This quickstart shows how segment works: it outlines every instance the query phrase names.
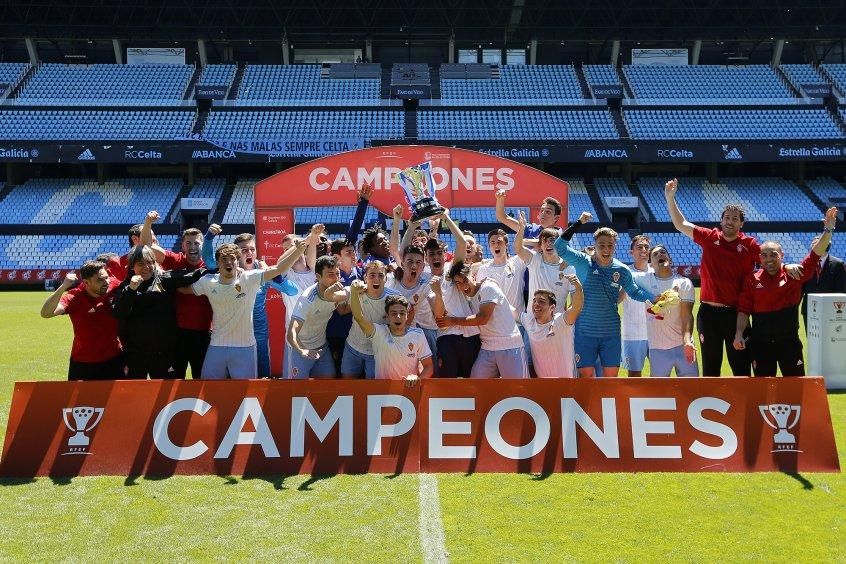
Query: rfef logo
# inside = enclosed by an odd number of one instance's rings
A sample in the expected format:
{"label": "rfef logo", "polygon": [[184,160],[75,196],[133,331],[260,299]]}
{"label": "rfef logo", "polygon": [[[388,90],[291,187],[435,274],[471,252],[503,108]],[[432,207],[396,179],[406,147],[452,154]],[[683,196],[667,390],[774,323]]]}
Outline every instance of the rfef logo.
{"label": "rfef logo", "polygon": [[[63,421],[73,434],[67,441],[67,451],[62,455],[86,455],[90,454],[89,449],[91,438],[85,434],[93,430],[99,423],[102,418],[105,409],[100,407],[80,406],[69,408],[63,408],[62,413]],[[69,415],[73,418],[73,424],[70,419]]]}
{"label": "rfef logo", "polygon": [[[801,410],[801,405],[781,404],[769,404],[767,405],[759,405],[759,410],[765,422],[776,431],[774,438],[774,448],[771,452],[803,452],[797,449],[795,434],[789,432],[799,421]],[[795,417],[790,416],[795,413]]]}

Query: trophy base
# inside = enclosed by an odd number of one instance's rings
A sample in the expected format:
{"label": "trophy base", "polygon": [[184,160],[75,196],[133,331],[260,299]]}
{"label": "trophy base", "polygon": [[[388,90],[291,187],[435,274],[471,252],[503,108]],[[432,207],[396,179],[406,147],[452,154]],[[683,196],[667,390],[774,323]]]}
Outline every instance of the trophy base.
{"label": "trophy base", "polygon": [[416,222],[424,220],[434,216],[440,215],[446,211],[443,207],[439,205],[431,198],[425,198],[415,202],[411,210],[411,220]]}

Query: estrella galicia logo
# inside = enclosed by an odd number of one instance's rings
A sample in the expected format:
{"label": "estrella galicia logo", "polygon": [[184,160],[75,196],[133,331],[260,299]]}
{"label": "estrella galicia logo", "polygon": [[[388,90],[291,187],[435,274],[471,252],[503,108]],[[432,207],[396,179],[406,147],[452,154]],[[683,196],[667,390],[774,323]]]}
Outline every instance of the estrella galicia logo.
{"label": "estrella galicia logo", "polygon": [[725,160],[742,160],[743,156],[737,147],[732,147],[728,145],[722,145],[722,149]]}

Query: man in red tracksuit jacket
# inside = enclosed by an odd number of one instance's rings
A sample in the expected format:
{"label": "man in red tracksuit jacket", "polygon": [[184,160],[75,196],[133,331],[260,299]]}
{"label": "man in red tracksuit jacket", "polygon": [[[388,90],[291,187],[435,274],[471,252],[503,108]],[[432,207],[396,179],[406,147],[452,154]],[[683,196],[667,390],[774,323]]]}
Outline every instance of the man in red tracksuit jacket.
{"label": "man in red tracksuit jacket", "polygon": [[750,344],[755,376],[775,376],[778,366],[783,376],[804,376],[803,349],[799,336],[798,309],[802,299],[802,285],[815,274],[819,257],[825,254],[835,226],[837,209],[831,207],[826,213],[824,221],[824,232],[802,263],[803,275],[799,281],[788,276],[783,265],[783,253],[780,243],[768,241],[761,245],[760,258],[762,268],[745,278],[738,305],[736,332],[734,342],[734,349],[742,351],[746,347],[743,336],[749,322],[749,316],[753,316]]}

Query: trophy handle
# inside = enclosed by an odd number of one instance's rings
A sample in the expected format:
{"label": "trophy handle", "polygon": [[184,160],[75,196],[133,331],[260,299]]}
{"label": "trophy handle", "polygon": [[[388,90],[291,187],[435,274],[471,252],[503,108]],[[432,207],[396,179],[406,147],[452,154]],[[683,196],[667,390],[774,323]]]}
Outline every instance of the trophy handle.
{"label": "trophy handle", "polygon": [[794,405],[790,407],[792,408],[792,409],[795,413],[796,414],[794,419],[793,420],[792,424],[788,424],[787,430],[788,429],[792,429],[798,422],[800,417],[801,411],[801,406],[799,405]]}
{"label": "trophy handle", "polygon": [[764,405],[759,405],[759,410],[765,422],[772,428],[778,430],[778,427],[769,421],[768,415],[769,410],[768,406]]}
{"label": "trophy handle", "polygon": [[100,421],[102,417],[104,412],[104,408],[95,408],[94,411],[96,415],[96,420],[85,429],[85,432],[90,431],[95,428]]}
{"label": "trophy handle", "polygon": [[72,413],[72,408],[63,408],[62,412],[63,416],[63,421],[68,429],[72,432],[77,432],[77,429],[73,426],[71,424],[67,416]]}

